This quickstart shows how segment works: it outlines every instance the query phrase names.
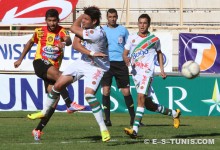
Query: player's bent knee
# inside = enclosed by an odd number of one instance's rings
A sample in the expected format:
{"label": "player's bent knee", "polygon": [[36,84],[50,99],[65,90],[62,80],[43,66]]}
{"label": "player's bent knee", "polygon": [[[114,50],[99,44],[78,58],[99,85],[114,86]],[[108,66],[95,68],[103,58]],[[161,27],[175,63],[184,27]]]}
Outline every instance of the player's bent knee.
{"label": "player's bent knee", "polygon": [[85,94],[85,99],[88,101],[96,97],[94,96],[96,95],[91,94]]}

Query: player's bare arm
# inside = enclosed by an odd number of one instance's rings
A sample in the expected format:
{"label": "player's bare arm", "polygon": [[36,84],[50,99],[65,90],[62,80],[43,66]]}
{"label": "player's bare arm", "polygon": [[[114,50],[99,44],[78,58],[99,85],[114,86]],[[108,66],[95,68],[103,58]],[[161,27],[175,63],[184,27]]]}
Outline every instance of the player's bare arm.
{"label": "player's bare arm", "polygon": [[70,46],[72,43],[71,38],[69,36],[65,36],[62,40],[61,42],[56,45],[55,46],[61,49],[65,48],[65,46]]}
{"label": "player's bare arm", "polygon": [[130,60],[129,56],[128,58],[129,50],[127,50],[125,49],[123,53],[123,59],[127,66],[129,66]]}
{"label": "player's bare arm", "polygon": [[64,41],[66,46],[70,46],[72,43],[70,36],[65,36],[63,39],[63,43]]}
{"label": "player's bare arm", "polygon": [[70,29],[70,31],[76,34],[77,35],[82,38],[83,36],[83,29],[81,28],[81,24],[84,14],[83,14],[77,18],[73,24]]}
{"label": "player's bare arm", "polygon": [[18,60],[14,62],[14,67],[17,68],[19,67],[22,62],[23,59],[30,50],[34,43],[32,39],[30,39],[26,44],[19,59]]}
{"label": "player's bare arm", "polygon": [[158,52],[157,50],[157,56],[160,68],[161,72],[160,75],[163,77],[161,78],[166,78],[167,75],[166,74],[164,71],[163,58],[163,54],[160,49]]}

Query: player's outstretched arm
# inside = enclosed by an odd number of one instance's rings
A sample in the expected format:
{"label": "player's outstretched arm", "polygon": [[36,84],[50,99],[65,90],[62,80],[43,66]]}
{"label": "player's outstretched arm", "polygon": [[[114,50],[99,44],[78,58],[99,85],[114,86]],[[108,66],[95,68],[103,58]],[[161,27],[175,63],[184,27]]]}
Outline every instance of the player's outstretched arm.
{"label": "player's outstretched arm", "polygon": [[18,60],[14,62],[14,67],[17,68],[19,67],[23,60],[23,59],[30,50],[34,43],[31,38],[26,44],[19,59]]}

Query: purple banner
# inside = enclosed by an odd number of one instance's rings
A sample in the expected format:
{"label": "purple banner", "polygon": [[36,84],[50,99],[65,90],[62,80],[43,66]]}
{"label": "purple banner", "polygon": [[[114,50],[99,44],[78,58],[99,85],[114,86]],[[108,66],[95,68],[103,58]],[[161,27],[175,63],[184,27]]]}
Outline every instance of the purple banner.
{"label": "purple banner", "polygon": [[178,66],[179,72],[181,69],[183,64],[187,61],[192,60],[196,62],[200,65],[200,68],[201,72],[212,73],[220,73],[220,34],[196,34],[184,33],[180,33],[179,36],[179,68]]}

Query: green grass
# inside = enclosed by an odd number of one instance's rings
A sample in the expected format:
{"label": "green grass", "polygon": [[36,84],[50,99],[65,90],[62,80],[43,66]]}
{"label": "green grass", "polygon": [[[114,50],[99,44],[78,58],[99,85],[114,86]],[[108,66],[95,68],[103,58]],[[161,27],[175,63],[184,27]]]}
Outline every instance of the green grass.
{"label": "green grass", "polygon": [[[123,128],[129,126],[129,119],[128,114],[122,114],[112,113],[111,118],[113,126],[109,128],[112,137],[110,142],[106,143],[102,142],[98,126],[92,114],[88,113],[77,113],[73,114],[59,113],[55,113],[45,129],[43,131],[44,133],[40,142],[36,143],[31,135],[31,131],[38,125],[39,120],[32,121],[27,119],[25,117],[28,112],[17,111],[19,112],[0,112],[0,150],[27,150],[40,150],[44,149],[46,150],[53,149],[51,150],[68,149],[101,149],[124,149],[122,150],[131,149],[171,149],[176,149],[181,150],[190,148],[190,150],[207,149],[213,150],[214,149],[219,149],[220,145],[220,121],[219,117],[181,117],[181,125],[179,129],[174,129],[172,125],[172,118],[162,115],[144,115],[143,121],[147,126],[139,128],[139,135],[138,139],[131,139],[123,133]],[[180,139],[203,139],[205,140],[214,139],[215,144],[159,144],[152,144],[153,139],[161,140]],[[144,140],[148,140],[152,141],[148,144],[144,144]]]}

